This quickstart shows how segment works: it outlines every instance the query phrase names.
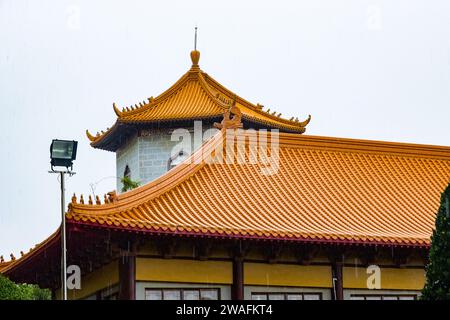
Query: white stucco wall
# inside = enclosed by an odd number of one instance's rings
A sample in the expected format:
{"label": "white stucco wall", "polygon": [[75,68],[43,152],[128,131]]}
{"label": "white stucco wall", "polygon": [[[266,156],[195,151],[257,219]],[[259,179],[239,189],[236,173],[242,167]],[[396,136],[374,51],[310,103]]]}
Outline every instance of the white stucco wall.
{"label": "white stucco wall", "polygon": [[171,141],[171,137],[172,129],[161,129],[159,130],[145,131],[142,136],[138,138],[139,140],[139,161],[140,179],[142,184],[145,184],[157,178],[166,172],[168,168],[168,162],[171,156],[171,151],[178,143],[178,141]]}
{"label": "white stucco wall", "polygon": [[137,136],[132,138],[118,150],[116,152],[116,166],[117,188],[117,192],[120,193],[122,188],[122,184],[120,179],[123,178],[126,165],[128,165],[130,169],[131,173],[131,179],[135,181],[140,180],[139,165],[139,139]]}

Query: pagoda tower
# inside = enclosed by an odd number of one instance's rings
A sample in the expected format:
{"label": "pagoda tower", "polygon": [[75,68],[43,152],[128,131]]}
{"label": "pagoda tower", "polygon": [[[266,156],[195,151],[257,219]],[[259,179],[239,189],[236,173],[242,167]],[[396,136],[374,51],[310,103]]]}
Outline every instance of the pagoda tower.
{"label": "pagoda tower", "polygon": [[[226,88],[199,68],[200,51],[194,50],[190,53],[192,64],[191,68],[177,81],[168,89],[155,98],[151,97],[144,101],[131,106],[119,109],[114,102],[113,109],[117,116],[116,121],[112,127],[93,135],[86,131],[92,147],[115,152],[116,156],[116,172],[118,193],[122,188],[121,178],[127,176],[143,185],[159,177],[179,163],[201,145],[203,135],[207,136],[207,131],[213,128],[213,123],[221,120],[225,111],[234,103],[241,112],[243,129],[277,129],[281,132],[304,133],[306,125],[310,122],[310,116],[304,121],[300,121],[296,118],[286,119],[282,118],[280,113],[266,109],[259,103],[253,104]],[[191,141],[184,141],[184,147],[175,149],[180,144],[179,139],[173,132],[178,129],[190,133]]]}

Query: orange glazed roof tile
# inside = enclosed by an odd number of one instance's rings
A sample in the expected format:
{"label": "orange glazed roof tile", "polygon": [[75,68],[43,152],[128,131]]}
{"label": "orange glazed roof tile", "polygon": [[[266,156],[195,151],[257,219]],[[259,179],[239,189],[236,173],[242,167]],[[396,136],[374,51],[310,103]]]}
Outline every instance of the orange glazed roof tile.
{"label": "orange glazed roof tile", "polygon": [[161,177],[141,187],[113,197],[108,203],[95,205],[81,204],[73,198],[66,216],[69,222],[98,226],[141,231],[231,237],[274,239],[286,239],[304,241],[348,242],[382,244],[428,246],[441,194],[450,179],[450,147],[433,146],[300,135],[296,134],[279,133],[279,170],[273,175],[262,175],[263,164],[209,164],[202,161],[190,161],[214,150],[223,139],[219,134],[207,142],[188,159]]}
{"label": "orange glazed roof tile", "polygon": [[177,121],[198,119],[221,118],[234,98],[237,105],[241,111],[244,119],[270,128],[277,128],[283,131],[303,133],[311,118],[310,115],[305,121],[301,122],[297,119],[291,118],[290,120],[281,118],[281,114],[269,110],[263,111],[263,106],[253,104],[236,95],[213,79],[207,74],[200,70],[197,60],[192,57],[193,64],[190,70],[186,73],[173,85],[167,90],[154,99],[153,97],[134,106],[125,108],[121,112],[114,103],[113,107],[118,119],[113,127],[96,134],[95,136],[86,131],[92,146],[113,151],[113,148],[105,146],[109,138],[124,124],[155,123],[163,121]]}

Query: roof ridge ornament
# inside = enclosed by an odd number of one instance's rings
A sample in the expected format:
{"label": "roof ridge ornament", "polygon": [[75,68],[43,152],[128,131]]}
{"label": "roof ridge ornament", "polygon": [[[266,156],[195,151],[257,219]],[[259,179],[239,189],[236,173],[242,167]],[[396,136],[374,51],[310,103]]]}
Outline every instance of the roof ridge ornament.
{"label": "roof ridge ornament", "polygon": [[116,117],[120,117],[122,116],[122,112],[118,109],[116,104],[114,101],[113,106],[113,107],[115,114],[118,116]]}
{"label": "roof ridge ornament", "polygon": [[305,127],[310,123],[311,119],[311,115],[308,115],[308,118],[305,120],[301,122],[299,121],[298,117],[296,117],[295,122],[301,127]]}
{"label": "roof ridge ornament", "polygon": [[88,129],[86,129],[86,135],[91,142],[95,141],[96,139],[97,138],[89,133]]}
{"label": "roof ridge ornament", "polygon": [[114,203],[118,201],[118,199],[117,194],[115,190],[111,191],[107,193],[108,197],[109,203]]}
{"label": "roof ridge ornament", "polygon": [[234,95],[232,104],[231,104],[230,108],[225,111],[223,120],[219,123],[214,123],[214,127],[218,128],[219,129],[234,129],[243,128],[243,125],[241,121],[242,115],[240,110],[236,105],[236,101],[237,97],[238,96]]}
{"label": "roof ridge ornament", "polygon": [[194,49],[190,54],[192,63],[192,67],[197,67],[200,65],[198,65],[200,57],[200,53],[197,49],[197,31],[198,27],[196,25],[195,30],[194,45]]}
{"label": "roof ridge ornament", "polygon": [[190,54],[192,63],[192,67],[199,67],[199,66],[200,52],[196,50],[192,50]]}

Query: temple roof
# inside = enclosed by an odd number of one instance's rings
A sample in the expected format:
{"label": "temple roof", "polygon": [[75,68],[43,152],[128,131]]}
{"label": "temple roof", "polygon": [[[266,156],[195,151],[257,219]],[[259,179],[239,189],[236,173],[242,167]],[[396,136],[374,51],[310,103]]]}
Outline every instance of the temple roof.
{"label": "temple roof", "polygon": [[[222,134],[217,134],[186,160],[159,178],[143,186],[122,194],[110,193],[102,204],[98,197],[93,201],[90,196],[86,205],[82,196],[78,199],[73,196],[66,216],[68,227],[136,232],[144,234],[226,238],[294,241],[311,243],[398,246],[428,248],[441,195],[450,179],[450,147],[312,136],[284,133],[279,134],[279,167],[275,174],[263,175],[264,164],[211,163],[195,160],[225,145]],[[16,258],[11,254],[11,261],[0,260],[0,273],[8,275],[41,259],[42,264],[51,250],[58,252],[60,229],[28,252]]]}
{"label": "temple roof", "polygon": [[192,67],[173,85],[167,90],[155,98],[150,98],[133,106],[120,109],[113,103],[113,108],[117,116],[116,123],[105,131],[92,136],[87,130],[86,133],[93,147],[111,151],[115,151],[120,145],[120,140],[116,135],[121,131],[126,133],[131,125],[206,119],[220,119],[233,100],[236,99],[236,103],[242,113],[244,121],[267,128],[276,128],[286,132],[303,133],[311,118],[310,116],[304,121],[299,121],[298,118],[284,119],[281,114],[269,109],[264,112],[262,104],[253,104],[238,96],[223,86],[199,68],[198,61],[201,54],[197,51],[191,51]]}
{"label": "temple roof", "polygon": [[114,195],[103,204],[83,204],[73,197],[67,217],[69,223],[153,233],[204,235],[224,237],[252,238],[341,243],[358,243],[424,246],[429,245],[441,193],[449,182],[450,174],[450,147],[433,146],[312,136],[286,133],[279,133],[279,168],[275,175],[262,175],[263,164],[247,164],[207,163],[203,161],[191,161],[216,148],[223,138],[219,134],[206,143],[187,160],[157,179],[141,187],[119,195]]}

